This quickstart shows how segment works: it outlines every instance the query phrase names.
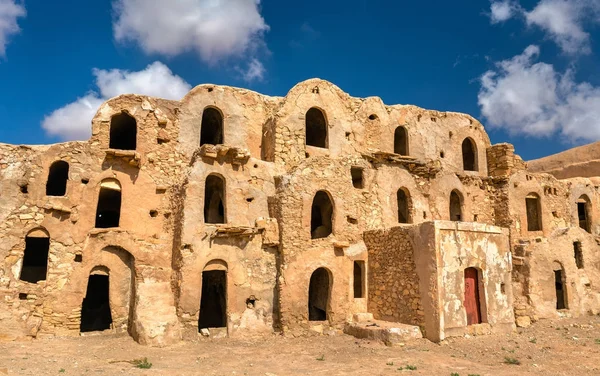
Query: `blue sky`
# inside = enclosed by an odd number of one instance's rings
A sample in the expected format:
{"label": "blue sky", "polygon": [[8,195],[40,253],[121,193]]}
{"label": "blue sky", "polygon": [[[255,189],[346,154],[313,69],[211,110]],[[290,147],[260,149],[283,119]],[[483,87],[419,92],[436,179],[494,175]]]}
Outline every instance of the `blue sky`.
{"label": "blue sky", "polygon": [[178,99],[190,88],[203,82],[245,87],[269,95],[284,95],[297,82],[313,77],[328,79],[355,97],[380,96],[386,104],[414,104],[425,108],[469,113],[482,121],[494,143],[507,142],[515,144],[518,154],[529,160],[600,139],[600,0],[586,0],[414,1],[345,0],[289,2],[270,0],[174,0],[167,2],[156,0],[56,0],[0,0],[0,142],[23,144],[49,143],[88,137],[90,116],[104,99],[128,91]]}

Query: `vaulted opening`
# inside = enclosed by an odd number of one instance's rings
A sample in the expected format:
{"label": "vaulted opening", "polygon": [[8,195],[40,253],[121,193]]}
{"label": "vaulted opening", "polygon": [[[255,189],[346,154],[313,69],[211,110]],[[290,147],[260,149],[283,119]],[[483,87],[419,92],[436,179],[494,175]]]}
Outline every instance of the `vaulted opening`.
{"label": "vaulted opening", "polygon": [[101,184],[97,206],[95,228],[106,228],[119,227],[121,206],[121,184],[115,179],[106,179]]}
{"label": "vaulted opening", "polygon": [[308,303],[309,321],[323,321],[328,319],[328,312],[330,296],[331,284],[329,273],[325,268],[318,268],[311,275],[309,286],[309,299]]}
{"label": "vaulted opening", "polygon": [[313,107],[307,111],[305,118],[306,145],[324,148],[328,148],[328,135],[327,122],[324,113],[320,109]]}
{"label": "vaulted opening", "polygon": [[89,276],[86,295],[82,303],[81,313],[80,332],[102,331],[111,328],[112,320],[109,298],[109,274],[90,274]]}
{"label": "vaulted opening", "polygon": [[400,126],[395,129],[394,136],[394,153],[405,156],[409,156],[408,133],[405,127]]}
{"label": "vaulted opening", "polygon": [[352,182],[354,187],[360,189],[364,188],[363,179],[363,170],[361,167],[357,167],[353,166],[352,168],[351,166],[351,172]]}
{"label": "vaulted opening", "polygon": [[49,236],[46,230],[40,228],[30,231],[25,238],[25,248],[21,272],[20,275],[20,280],[32,283],[36,283],[40,281],[46,280],[48,265],[48,260],[50,240]]}
{"label": "vaulted opening", "polygon": [[64,161],[55,161],[50,167],[47,181],[46,186],[46,195],[51,196],[64,196],[66,193],[68,177],[69,168],[69,164]]}
{"label": "vaulted opening", "polygon": [[223,117],[221,113],[218,109],[211,107],[206,107],[203,112],[201,125],[201,129],[200,146],[205,144],[209,144],[216,145],[224,143],[223,138],[224,131],[223,128]]}
{"label": "vaulted opening", "polygon": [[398,223],[411,223],[410,212],[410,197],[408,192],[405,188],[401,188],[397,191],[397,195]]}
{"label": "vaulted opening", "polygon": [[584,267],[584,262],[582,248],[581,242],[577,241],[573,243],[574,253],[574,258],[578,269],[583,269]]}
{"label": "vaulted opening", "polygon": [[198,328],[199,330],[203,328],[215,328],[227,326],[227,310],[226,301],[227,299],[226,290],[227,275],[226,270],[204,270],[202,273],[202,288]]}
{"label": "vaulted opening", "polygon": [[579,227],[586,231],[591,233],[591,206],[589,198],[586,195],[582,195],[577,201],[577,210]]}
{"label": "vaulted opening", "polygon": [[469,267],[464,270],[464,303],[467,319],[467,325],[482,324],[482,315],[480,291],[479,270],[473,267]]}
{"label": "vaulted opening", "polygon": [[328,193],[324,191],[318,191],[313,200],[311,211],[311,238],[314,239],[327,237],[332,233],[333,225],[333,211],[334,209],[332,201]]}
{"label": "vaulted opening", "polygon": [[562,266],[559,262],[554,262],[553,268],[555,289],[556,299],[556,309],[559,310],[568,308],[567,300],[566,285],[566,277]]}
{"label": "vaulted opening", "polygon": [[466,138],[462,144],[462,149],[463,169],[466,171],[478,171],[477,154],[477,150],[475,142],[470,138]]}
{"label": "vaulted opening", "polygon": [[450,219],[452,221],[462,221],[462,196],[457,190],[453,190],[450,195],[449,209]]}
{"label": "vaulted opening", "polygon": [[540,199],[538,195],[534,193],[530,193],[530,194],[526,196],[526,205],[527,227],[528,231],[542,231],[542,225],[541,208]]}
{"label": "vaulted opening", "polygon": [[204,215],[205,223],[219,224],[220,223],[226,223],[225,208],[225,181],[221,176],[215,175],[209,175],[206,180],[205,185],[204,208]]}
{"label": "vaulted opening", "polygon": [[365,298],[365,265],[364,261],[354,261],[353,274],[353,284],[354,298]]}
{"label": "vaulted opening", "polygon": [[135,118],[124,112],[114,115],[111,119],[109,148],[113,149],[128,150],[136,150],[137,138],[137,126]]}

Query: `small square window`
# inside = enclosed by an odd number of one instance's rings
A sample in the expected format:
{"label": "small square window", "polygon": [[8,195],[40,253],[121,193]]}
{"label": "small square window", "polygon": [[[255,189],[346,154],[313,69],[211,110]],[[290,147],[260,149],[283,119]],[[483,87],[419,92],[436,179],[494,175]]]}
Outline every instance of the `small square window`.
{"label": "small square window", "polygon": [[357,188],[361,189],[364,187],[363,182],[363,169],[359,167],[352,167],[351,170],[352,182],[354,187]]}

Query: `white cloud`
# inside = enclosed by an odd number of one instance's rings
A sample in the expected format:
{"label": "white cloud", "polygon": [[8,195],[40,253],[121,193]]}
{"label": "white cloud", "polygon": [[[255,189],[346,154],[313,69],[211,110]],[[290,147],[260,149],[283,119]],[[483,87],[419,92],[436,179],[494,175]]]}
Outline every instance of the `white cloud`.
{"label": "white cloud", "polygon": [[230,57],[242,57],[264,45],[263,35],[269,28],[260,14],[260,0],[172,0],[167,3],[162,0],[114,0],[113,6],[116,16],[113,26],[114,34],[117,41],[136,41],[146,53],[157,53],[169,56],[177,55],[187,51],[196,51],[204,61],[213,64],[218,61]]}
{"label": "white cloud", "polygon": [[8,43],[9,36],[19,33],[20,29],[17,22],[17,18],[26,16],[26,9],[20,4],[16,3],[16,0],[0,0],[0,57],[6,56],[6,47]]}
{"label": "white cloud", "polygon": [[256,59],[252,59],[245,70],[238,68],[238,70],[241,74],[244,81],[249,82],[258,81],[262,81],[265,73],[265,69],[263,65],[260,61]]}
{"label": "white cloud", "polygon": [[509,0],[503,0],[501,1],[492,1],[491,5],[491,9],[490,18],[492,23],[498,23],[506,21],[514,16],[519,10],[518,4],[516,4]]}
{"label": "white cloud", "polygon": [[542,0],[530,11],[525,10],[515,0],[492,0],[491,5],[490,19],[492,24],[506,21],[513,17],[522,16],[529,27],[534,26],[542,29],[566,54],[587,54],[591,53],[590,42],[590,34],[584,30],[585,23],[600,23],[600,1],[596,0]]}
{"label": "white cloud", "polygon": [[571,54],[581,53],[586,54],[591,52],[589,45],[589,34],[583,30],[583,23],[588,15],[595,12],[594,9],[600,9],[600,2],[597,0],[541,0],[533,10],[525,13],[526,20],[528,25],[536,25],[548,33],[549,37],[557,43],[564,52]]}
{"label": "white cloud", "polygon": [[498,63],[495,70],[487,71],[481,78],[482,87],[477,98],[482,112],[490,127],[503,128],[513,134],[524,134],[537,137],[550,136],[558,132],[571,142],[600,140],[600,88],[587,83],[575,83],[574,73],[571,69],[564,73],[556,72],[552,65],[536,61],[540,52],[539,47],[533,45],[526,48],[522,54]]}
{"label": "white cloud", "polygon": [[158,96],[162,98],[180,100],[192,87],[180,77],[172,73],[168,67],[159,62],[154,62],[141,71],[133,72],[118,69],[108,70],[94,69],[93,73],[96,78],[95,83],[99,91],[92,91],[46,116],[42,122],[42,127],[50,136],[57,136],[63,140],[81,140],[88,139],[91,134],[91,121],[101,104],[108,99],[119,95],[131,93],[152,96]]}

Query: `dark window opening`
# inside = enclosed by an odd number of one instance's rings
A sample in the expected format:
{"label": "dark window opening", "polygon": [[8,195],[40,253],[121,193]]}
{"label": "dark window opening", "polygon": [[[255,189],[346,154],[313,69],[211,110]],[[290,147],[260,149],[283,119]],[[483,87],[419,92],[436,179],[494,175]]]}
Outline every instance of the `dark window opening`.
{"label": "dark window opening", "polygon": [[583,269],[584,267],[583,253],[582,250],[581,242],[577,241],[573,243],[574,251],[574,256],[577,268],[579,269]]}
{"label": "dark window opening", "polygon": [[32,283],[36,283],[40,281],[46,280],[50,239],[49,237],[35,237],[27,236],[25,240],[26,245],[24,253],[23,263],[20,275],[20,280]]}
{"label": "dark window opening", "polygon": [[112,320],[109,301],[109,275],[90,275],[88,280],[87,291],[82,303],[80,329],[81,332],[101,331],[111,328]]}
{"label": "dark window opening", "polygon": [[220,270],[213,270],[202,272],[202,291],[198,327],[199,330],[203,328],[211,328],[226,327],[226,313],[226,271]]}
{"label": "dark window opening", "polygon": [[365,265],[364,261],[354,261],[353,276],[354,298],[364,298],[365,292],[364,280],[365,280],[364,276],[365,270]]}
{"label": "dark window opening", "polygon": [[105,187],[101,187],[98,202],[96,214],[96,221],[95,228],[106,228],[119,227],[121,204],[121,191]]}
{"label": "dark window opening", "polygon": [[82,262],[82,255],[80,254],[76,254],[74,258],[74,262],[80,262],[78,263]]}
{"label": "dark window opening", "polygon": [[531,194],[526,197],[527,231],[542,231],[541,211],[540,202],[539,196],[535,194]]}
{"label": "dark window opening", "polygon": [[318,109],[313,107],[306,112],[305,123],[306,141],[306,145],[324,148],[328,148],[328,136],[327,123],[324,115],[322,111]]}
{"label": "dark window opening", "polygon": [[330,295],[330,280],[328,271],[323,268],[319,268],[313,272],[310,279],[309,288],[309,299],[308,303],[309,321],[323,321],[328,319],[328,311]]}
{"label": "dark window opening", "polygon": [[562,270],[555,270],[554,273],[555,286],[556,296],[556,310],[567,309],[566,298],[566,292],[564,288],[565,286],[564,274]]}
{"label": "dark window opening", "polygon": [[590,207],[589,201],[588,201],[586,196],[582,196],[577,202],[577,207],[578,219],[579,227],[586,231],[591,233],[591,229],[590,212],[591,212]]}
{"label": "dark window opening", "polygon": [[356,188],[362,189],[363,187],[363,169],[359,167],[351,167],[351,174],[353,186]]}
{"label": "dark window opening", "polygon": [[124,112],[112,117],[110,128],[110,137],[109,148],[113,149],[128,150],[136,150],[137,136],[137,126],[135,118]]}
{"label": "dark window opening", "polygon": [[405,127],[400,126],[395,129],[394,135],[394,153],[405,156],[409,155],[408,140],[408,133]]}
{"label": "dark window opening", "polygon": [[214,145],[223,144],[223,117],[220,111],[215,108],[206,107],[203,112],[201,125],[201,129],[200,146],[206,144],[210,144]]}
{"label": "dark window opening", "polygon": [[328,237],[332,232],[333,226],[332,222],[333,218],[333,204],[328,194],[323,191],[318,191],[313,200],[311,211],[311,238],[314,239]]}
{"label": "dark window opening", "polygon": [[204,215],[205,223],[210,223],[217,224],[226,222],[225,211],[225,182],[221,177],[214,175],[209,175],[206,180],[205,185]]}
{"label": "dark window opening", "polygon": [[450,220],[453,221],[461,221],[462,219],[462,199],[458,192],[456,191],[452,191],[450,197],[450,203],[449,207],[450,215]]}
{"label": "dark window opening", "polygon": [[28,184],[23,184],[19,186],[20,188],[20,192],[24,194],[27,194],[28,192]]}
{"label": "dark window opening", "polygon": [[469,138],[467,138],[463,141],[462,146],[463,168],[466,171],[478,171],[477,160],[477,151],[476,146],[473,140]]}
{"label": "dark window opening", "polygon": [[69,164],[64,161],[56,161],[50,166],[46,188],[46,195],[51,196],[64,196],[66,193],[67,182],[68,180]]}
{"label": "dark window opening", "polygon": [[410,200],[409,196],[405,190],[401,188],[397,192],[398,217],[398,223],[410,223],[410,207],[409,209]]}
{"label": "dark window opening", "polygon": [[18,296],[19,300],[27,300],[27,294],[25,293],[19,293]]}

